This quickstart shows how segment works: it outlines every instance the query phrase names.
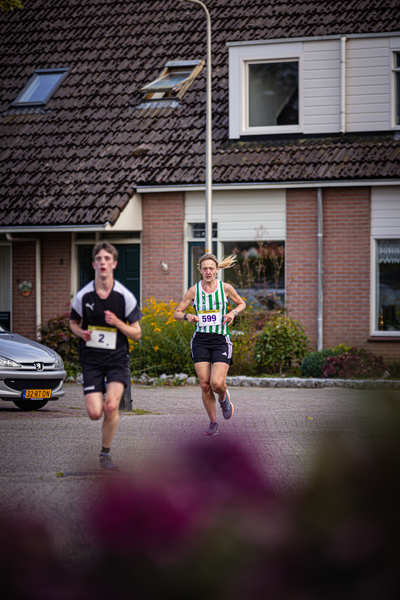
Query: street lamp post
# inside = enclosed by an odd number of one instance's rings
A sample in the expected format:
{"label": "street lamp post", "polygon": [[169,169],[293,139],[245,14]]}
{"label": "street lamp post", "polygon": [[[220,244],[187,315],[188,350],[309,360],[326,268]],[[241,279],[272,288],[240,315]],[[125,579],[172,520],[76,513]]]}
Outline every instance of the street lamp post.
{"label": "street lamp post", "polygon": [[206,172],[205,177],[206,181],[205,226],[205,253],[212,252],[212,75],[211,52],[211,21],[209,13],[205,5],[199,0],[182,0],[199,5],[206,14],[207,22],[207,59],[206,63],[207,73],[206,118]]}

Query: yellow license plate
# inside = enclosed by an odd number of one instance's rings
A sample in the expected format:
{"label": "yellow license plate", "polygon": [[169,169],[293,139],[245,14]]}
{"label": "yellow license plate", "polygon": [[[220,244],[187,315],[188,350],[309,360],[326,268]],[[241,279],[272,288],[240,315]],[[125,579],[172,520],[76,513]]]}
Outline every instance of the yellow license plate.
{"label": "yellow license plate", "polygon": [[25,389],[27,390],[23,390],[23,398],[34,399],[51,398],[51,390],[33,390]]}

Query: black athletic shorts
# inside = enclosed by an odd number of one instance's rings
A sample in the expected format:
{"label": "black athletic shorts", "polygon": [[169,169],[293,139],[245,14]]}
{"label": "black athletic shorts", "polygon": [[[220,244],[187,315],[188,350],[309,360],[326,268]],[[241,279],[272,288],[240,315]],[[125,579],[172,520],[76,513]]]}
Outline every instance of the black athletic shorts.
{"label": "black athletic shorts", "polygon": [[211,362],[209,363],[222,362],[229,365],[233,364],[232,357],[233,345],[230,337],[215,333],[209,333],[195,332],[191,341],[191,356],[194,362],[194,363],[203,362]]}
{"label": "black athletic shorts", "polygon": [[83,389],[84,395],[96,392],[104,393],[106,389],[106,384],[115,381],[122,382],[125,389],[130,381],[130,359],[129,354],[124,354],[118,358],[114,357],[108,357],[103,354],[100,360],[98,356],[91,358],[86,356],[84,360],[80,359],[83,375]]}

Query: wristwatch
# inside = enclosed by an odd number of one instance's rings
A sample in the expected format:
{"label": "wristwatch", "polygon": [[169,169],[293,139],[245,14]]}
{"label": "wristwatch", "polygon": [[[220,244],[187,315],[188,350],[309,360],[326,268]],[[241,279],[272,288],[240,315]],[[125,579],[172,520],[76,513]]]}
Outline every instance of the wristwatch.
{"label": "wristwatch", "polygon": [[184,313],[184,315],[183,320],[187,320],[187,313]]}
{"label": "wristwatch", "polygon": [[235,315],[236,317],[238,314],[238,313],[236,309],[232,309],[234,310],[232,311]]}

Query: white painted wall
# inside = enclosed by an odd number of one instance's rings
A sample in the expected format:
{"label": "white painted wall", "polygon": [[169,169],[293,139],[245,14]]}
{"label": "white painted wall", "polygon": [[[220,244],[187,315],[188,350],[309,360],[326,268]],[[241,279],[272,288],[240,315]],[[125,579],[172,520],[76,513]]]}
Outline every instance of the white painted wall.
{"label": "white painted wall", "polygon": [[348,132],[371,131],[379,131],[391,129],[390,104],[391,60],[389,45],[391,40],[383,38],[366,38],[348,39],[347,44],[346,95],[346,128]]}
{"label": "white painted wall", "polygon": [[[213,222],[218,222],[218,240],[222,242],[251,241],[256,239],[256,229],[262,226],[265,232],[265,240],[286,240],[286,195],[285,190],[260,190],[238,191],[213,191],[212,202]],[[185,199],[185,224],[201,222],[205,222],[205,194],[201,192],[186,192]]]}
{"label": "white painted wall", "polygon": [[340,40],[325,40],[327,41],[303,42],[303,87],[304,133],[310,134],[317,133],[340,133]]}
{"label": "white painted wall", "polygon": [[371,236],[374,238],[400,238],[400,187],[390,186],[386,187],[371,187]]}

